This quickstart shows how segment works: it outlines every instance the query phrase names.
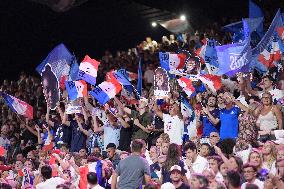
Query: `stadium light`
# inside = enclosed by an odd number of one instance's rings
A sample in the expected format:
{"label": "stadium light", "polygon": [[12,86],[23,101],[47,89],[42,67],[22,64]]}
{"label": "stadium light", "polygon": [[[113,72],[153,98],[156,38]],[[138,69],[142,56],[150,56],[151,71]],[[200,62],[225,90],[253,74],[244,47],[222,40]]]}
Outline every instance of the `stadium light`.
{"label": "stadium light", "polygon": [[156,27],[157,25],[157,23],[155,22],[153,22],[151,23],[152,27]]}
{"label": "stadium light", "polygon": [[185,21],[186,20],[186,16],[185,15],[181,15],[180,18],[180,20]]}

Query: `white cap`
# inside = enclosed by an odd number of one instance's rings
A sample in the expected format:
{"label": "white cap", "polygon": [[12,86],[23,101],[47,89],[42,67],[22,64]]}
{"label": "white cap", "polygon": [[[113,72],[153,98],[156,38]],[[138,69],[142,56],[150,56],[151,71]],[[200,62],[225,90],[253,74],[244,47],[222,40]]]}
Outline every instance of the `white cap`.
{"label": "white cap", "polygon": [[176,189],[174,185],[172,183],[168,182],[166,183],[165,183],[161,185],[161,189]]}
{"label": "white cap", "polygon": [[172,170],[177,170],[181,172],[181,167],[177,165],[173,165],[170,169],[170,172],[174,171]]}

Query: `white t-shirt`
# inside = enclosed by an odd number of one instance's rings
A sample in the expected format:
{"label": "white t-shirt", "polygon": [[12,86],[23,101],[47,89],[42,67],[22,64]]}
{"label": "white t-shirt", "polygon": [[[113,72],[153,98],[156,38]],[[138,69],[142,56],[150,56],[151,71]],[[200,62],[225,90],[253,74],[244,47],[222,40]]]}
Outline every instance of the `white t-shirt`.
{"label": "white t-shirt", "polygon": [[[254,179],[256,180],[251,184],[253,184],[257,185],[259,189],[264,189],[264,182],[263,182],[258,179]],[[246,182],[241,185],[241,189],[245,189],[248,182]]]}
{"label": "white t-shirt", "polygon": [[56,186],[62,184],[66,183],[64,182],[66,181],[62,178],[58,177],[52,177],[54,178],[47,179],[47,180],[36,185],[36,189],[56,189]]}
{"label": "white t-shirt", "polygon": [[176,115],[177,116],[172,116],[168,114],[163,114],[164,129],[164,133],[166,133],[168,134],[170,139],[170,143],[174,143],[178,145],[182,145],[182,140],[184,129],[184,124],[183,120],[182,120]]}
{"label": "white t-shirt", "polygon": [[91,188],[92,189],[104,189],[104,188],[97,184],[97,185]]}
{"label": "white t-shirt", "polygon": [[[209,164],[206,158],[203,157],[199,155],[197,155],[197,157],[195,161],[195,162],[192,163],[192,168],[194,172],[194,173],[201,174],[202,174],[203,171],[209,168]],[[187,174],[186,172],[186,177],[189,178],[191,177],[191,173],[192,175],[193,173],[192,174],[186,165]]]}

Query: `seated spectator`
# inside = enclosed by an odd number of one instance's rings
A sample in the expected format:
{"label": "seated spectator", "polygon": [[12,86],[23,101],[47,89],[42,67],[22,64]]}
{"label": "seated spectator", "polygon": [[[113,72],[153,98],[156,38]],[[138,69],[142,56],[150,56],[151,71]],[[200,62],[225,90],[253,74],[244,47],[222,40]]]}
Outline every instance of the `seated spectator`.
{"label": "seated spectator", "polygon": [[179,165],[175,165],[171,167],[170,172],[171,183],[175,186],[176,189],[190,189],[190,187],[185,184],[182,180],[182,170],[180,166]]}
{"label": "seated spectator", "polygon": [[249,184],[253,184],[257,185],[259,189],[263,189],[264,187],[264,183],[258,179],[257,178],[257,168],[253,165],[249,164],[245,164],[243,167],[244,179],[245,177],[246,182],[241,185],[241,189],[245,189],[248,183]]}
{"label": "seated spectator", "polygon": [[86,188],[91,189],[105,189],[102,187],[98,184],[98,179],[96,173],[92,172],[89,172],[87,175],[88,187]]}

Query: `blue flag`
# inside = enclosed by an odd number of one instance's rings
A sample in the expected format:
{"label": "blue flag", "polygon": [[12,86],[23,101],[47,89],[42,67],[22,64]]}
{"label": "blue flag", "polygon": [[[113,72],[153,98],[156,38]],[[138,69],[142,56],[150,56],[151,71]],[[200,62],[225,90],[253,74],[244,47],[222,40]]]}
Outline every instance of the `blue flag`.
{"label": "blue flag", "polygon": [[[262,11],[258,5],[257,5],[253,2],[251,1],[253,0],[249,0],[249,18],[257,18],[261,17],[264,18],[264,15]],[[261,38],[263,35],[263,21],[257,28],[257,32],[260,36]]]}
{"label": "blue flag", "polygon": [[41,64],[37,66],[36,70],[40,75],[42,72],[47,63],[48,64],[49,64],[54,72],[59,82],[63,76],[67,76],[66,77],[69,75],[70,67],[73,61],[73,56],[65,46],[64,44],[60,44],[54,48],[48,55]]}
{"label": "blue flag", "polygon": [[265,34],[261,40],[257,45],[256,47],[252,49],[252,55],[257,55],[264,51],[265,50],[270,42],[271,42],[277,28],[283,25],[281,14],[279,9],[276,14],[268,30]]}
{"label": "blue flag", "polygon": [[213,39],[209,40],[208,39],[207,43],[204,56],[204,60],[207,68],[209,71],[209,73],[213,73],[213,74],[217,73],[219,66],[217,54],[216,48],[215,48],[217,45],[217,41]]}
{"label": "blue flag", "polygon": [[71,64],[70,69],[69,80],[73,80],[74,81],[78,79],[77,77],[78,75],[79,70],[79,66],[77,62],[77,60],[74,54],[73,59],[73,60]]}
{"label": "blue flag", "polygon": [[138,75],[138,76],[137,91],[140,97],[142,94],[142,76],[143,78],[142,71],[142,61],[140,56],[139,60]]}
{"label": "blue flag", "polygon": [[[247,37],[245,41],[242,43],[237,43],[226,45],[220,46],[216,46],[217,54],[218,55],[219,69],[218,74],[225,74],[229,76],[230,77],[234,76],[236,73],[241,72],[249,72],[250,70],[250,64],[252,56],[250,42],[249,37]],[[249,30],[246,22],[244,21],[243,26],[244,24],[245,35],[247,36],[249,32]]]}
{"label": "blue flag", "polygon": [[192,107],[184,96],[181,96],[181,112],[184,117],[186,117],[190,118],[190,122],[192,119],[193,121],[195,116],[194,111]]}

